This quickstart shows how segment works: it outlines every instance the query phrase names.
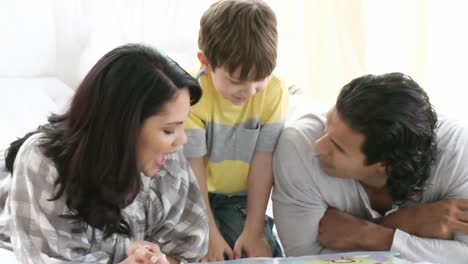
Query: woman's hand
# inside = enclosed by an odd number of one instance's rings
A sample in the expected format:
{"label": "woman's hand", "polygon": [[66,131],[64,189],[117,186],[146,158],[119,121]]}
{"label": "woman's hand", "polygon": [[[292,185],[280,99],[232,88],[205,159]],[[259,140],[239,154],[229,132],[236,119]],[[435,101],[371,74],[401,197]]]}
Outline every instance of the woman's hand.
{"label": "woman's hand", "polygon": [[136,264],[134,263],[143,264],[170,264],[165,254],[162,253],[158,245],[147,241],[139,240],[137,241],[133,241],[128,248],[127,253],[128,257],[123,261],[119,264]]}

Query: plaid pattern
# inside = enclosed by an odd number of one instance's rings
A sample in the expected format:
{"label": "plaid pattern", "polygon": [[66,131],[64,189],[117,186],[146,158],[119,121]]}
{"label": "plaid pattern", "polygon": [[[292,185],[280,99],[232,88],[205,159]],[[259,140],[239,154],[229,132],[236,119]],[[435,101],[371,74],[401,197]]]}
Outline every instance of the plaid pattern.
{"label": "plaid pattern", "polygon": [[[3,247],[8,247],[8,238],[11,237],[11,245],[20,263],[117,263],[126,258],[126,250],[131,241],[127,237],[115,234],[104,240],[102,232],[83,223],[75,223],[58,215],[70,213],[66,205],[64,196],[54,202],[48,200],[54,192],[53,183],[57,176],[57,172],[52,162],[44,156],[37,146],[40,135],[35,135],[26,141],[19,151],[15,164],[14,175],[0,176],[0,191],[8,191],[7,199],[0,200],[0,237],[3,241]],[[195,177],[190,169],[181,149],[167,156],[166,163],[156,176],[150,178],[142,176],[143,185],[135,200],[122,210],[122,214],[131,227],[132,239],[150,241],[158,244],[163,252],[180,259],[192,261],[206,254],[208,237],[208,223],[207,212]],[[0,193],[1,198],[6,193]]]}

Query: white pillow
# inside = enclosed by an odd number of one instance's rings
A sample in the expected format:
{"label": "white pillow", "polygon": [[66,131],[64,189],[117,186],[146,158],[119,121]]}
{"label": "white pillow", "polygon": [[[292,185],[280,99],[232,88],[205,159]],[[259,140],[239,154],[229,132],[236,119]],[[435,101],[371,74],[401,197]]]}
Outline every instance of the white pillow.
{"label": "white pillow", "polygon": [[0,77],[32,77],[55,74],[56,48],[55,26],[54,17],[52,10],[52,4],[50,0],[33,1],[21,0],[0,1],[0,34],[1,38],[0,45]]}
{"label": "white pillow", "polygon": [[46,123],[48,116],[52,113],[62,113],[68,104],[73,92],[70,88],[57,79],[53,78],[10,79],[6,78],[0,78],[0,155],[3,155],[3,150],[8,147],[11,142],[17,138],[21,137],[28,132],[35,130],[38,126]]}
{"label": "white pillow", "polygon": [[[91,32],[89,37],[88,42],[83,50],[79,59],[78,74],[80,82],[88,73],[91,69],[98,61],[102,57],[107,53],[115,48],[127,43],[124,42],[119,34],[111,30],[104,30],[99,28]],[[73,88],[75,89],[78,87],[78,83],[77,86]]]}

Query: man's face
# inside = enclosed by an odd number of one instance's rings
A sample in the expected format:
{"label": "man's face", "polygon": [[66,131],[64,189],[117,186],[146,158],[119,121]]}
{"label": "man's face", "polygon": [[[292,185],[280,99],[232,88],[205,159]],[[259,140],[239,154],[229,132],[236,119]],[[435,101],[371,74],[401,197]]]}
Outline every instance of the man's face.
{"label": "man's face", "polygon": [[216,89],[223,97],[231,102],[236,105],[242,105],[248,102],[254,95],[263,90],[266,86],[268,77],[260,80],[252,80],[252,78],[248,78],[248,80],[240,81],[240,74],[241,68],[239,67],[236,71],[231,74],[223,67],[217,67],[211,71],[211,77],[214,85]]}
{"label": "man's face", "polygon": [[365,139],[364,135],[352,130],[350,126],[342,120],[334,106],[327,114],[327,120],[323,136],[315,142],[315,148],[320,157],[321,164],[322,168],[328,175],[337,177],[354,179],[369,186],[378,187],[382,187],[386,184],[385,166],[381,161],[371,165],[365,165],[366,157],[361,149]]}

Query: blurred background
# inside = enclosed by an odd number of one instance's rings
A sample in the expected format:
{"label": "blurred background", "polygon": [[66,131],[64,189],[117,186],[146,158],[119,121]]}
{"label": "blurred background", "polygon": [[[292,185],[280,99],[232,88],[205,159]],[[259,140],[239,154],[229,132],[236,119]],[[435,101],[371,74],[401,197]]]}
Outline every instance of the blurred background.
{"label": "blurred background", "polygon": [[[331,107],[340,88],[354,78],[367,73],[377,74],[396,71],[403,72],[413,77],[429,94],[438,111],[462,118],[465,111],[465,97],[468,86],[465,80],[468,57],[468,14],[468,1],[441,0],[267,0],[277,14],[279,34],[279,54],[276,71],[289,83],[300,88],[318,104]],[[12,80],[30,80],[34,78],[52,78],[54,84],[43,89],[61,90],[63,86],[75,89],[90,67],[105,53],[118,45],[130,42],[143,42],[156,46],[167,53],[187,69],[196,65],[197,40],[199,20],[203,12],[213,1],[206,0],[0,0],[0,89],[9,89],[14,86]]]}
{"label": "blurred background", "polygon": [[[408,74],[426,90],[438,112],[468,122],[464,115],[468,109],[466,100],[468,87],[467,83],[468,41],[468,0],[266,0],[276,12],[278,20],[279,46],[276,72],[290,84],[302,89],[307,97],[302,96],[291,104],[291,108],[309,109],[303,105],[317,106],[322,110],[332,106],[341,87],[353,79],[365,74],[378,74],[397,71]],[[100,57],[117,46],[131,42],[147,43],[165,52],[185,68],[190,68],[198,64],[196,57],[199,22],[200,16],[214,0],[0,0],[0,153],[16,138],[44,123],[50,113],[63,111],[74,91],[84,76]],[[0,171],[3,164],[4,155],[0,154]],[[10,257],[9,263],[15,263],[11,254],[0,258]]]}

